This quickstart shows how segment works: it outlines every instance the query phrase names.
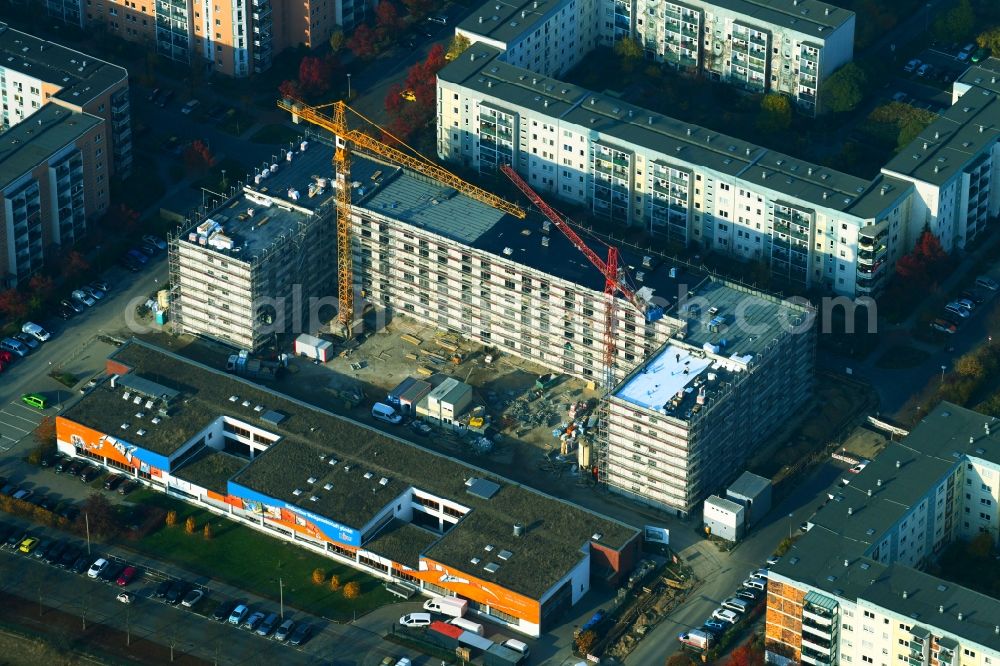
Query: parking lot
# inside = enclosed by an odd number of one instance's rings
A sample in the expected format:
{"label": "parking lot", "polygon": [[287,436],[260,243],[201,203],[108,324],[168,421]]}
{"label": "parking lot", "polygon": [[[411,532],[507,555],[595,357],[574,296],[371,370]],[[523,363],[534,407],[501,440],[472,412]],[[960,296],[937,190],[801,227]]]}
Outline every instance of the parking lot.
{"label": "parking lot", "polygon": [[0,451],[8,451],[20,441],[31,433],[45,415],[56,413],[56,408],[51,406],[43,410],[28,407],[19,400],[13,400],[4,405],[0,410]]}
{"label": "parking lot", "polygon": [[951,86],[953,81],[959,77],[973,64],[972,60],[976,51],[966,51],[968,45],[951,44],[928,47],[915,56],[901,63],[898,77],[888,93],[892,100],[906,103],[938,113],[951,105]]}

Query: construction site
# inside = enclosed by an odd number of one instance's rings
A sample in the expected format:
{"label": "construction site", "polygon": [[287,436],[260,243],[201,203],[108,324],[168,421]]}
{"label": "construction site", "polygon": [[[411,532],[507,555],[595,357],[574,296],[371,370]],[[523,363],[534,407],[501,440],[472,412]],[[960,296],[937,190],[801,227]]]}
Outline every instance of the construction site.
{"label": "construction site", "polygon": [[[288,349],[301,332],[331,339],[337,353],[326,362],[285,361],[310,400],[329,399],[334,407],[366,420],[373,403],[391,401],[393,389],[409,379],[428,389],[469,385],[469,399],[434,418],[416,402],[401,437],[424,438],[433,427],[435,444],[461,455],[489,459],[496,465],[534,470],[550,480],[568,475],[581,485],[598,484],[675,515],[686,516],[703,496],[731,480],[757,445],[810,395],[815,340],[804,308],[697,271],[642,248],[619,248],[590,233],[586,239],[511,169],[503,170],[532,206],[528,210],[468,184],[422,157],[385,144],[347,125],[344,103],[312,108],[286,99],[278,104],[313,128],[219,200],[196,212],[171,239],[171,281],[174,329],[254,352]],[[690,361],[652,372],[652,383],[628,398],[625,384],[651,372],[668,351]],[[619,397],[627,409],[608,409]]]}

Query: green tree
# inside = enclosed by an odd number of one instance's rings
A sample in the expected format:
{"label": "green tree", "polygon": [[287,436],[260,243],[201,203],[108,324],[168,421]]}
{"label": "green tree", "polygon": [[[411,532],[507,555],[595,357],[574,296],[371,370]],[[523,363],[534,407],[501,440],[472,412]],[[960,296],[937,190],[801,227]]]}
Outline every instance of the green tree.
{"label": "green tree", "polygon": [[837,113],[852,111],[863,100],[867,83],[867,77],[863,69],[854,62],[845,65],[832,74],[825,83],[821,91],[822,109]]}
{"label": "green tree", "polygon": [[981,560],[985,560],[989,558],[993,550],[994,544],[991,536],[987,531],[979,534],[967,543],[966,549],[970,557]]}
{"label": "green tree", "polygon": [[937,115],[929,111],[898,102],[891,102],[875,108],[866,120],[863,130],[874,139],[891,144],[895,144],[896,149],[901,149],[912,141],[928,126],[936,119]]}
{"label": "green tree", "polygon": [[761,101],[760,112],[757,119],[757,128],[763,132],[776,133],[788,129],[791,123],[792,111],[789,99],[785,95],[771,93],[764,96]]}
{"label": "green tree", "polygon": [[446,60],[454,60],[464,52],[471,44],[467,37],[457,33],[452,39],[449,45],[446,55]]}
{"label": "green tree", "polygon": [[1000,26],[996,26],[979,34],[976,39],[978,46],[989,49],[994,54],[1000,54]]}
{"label": "green tree", "polygon": [[615,46],[615,53],[622,59],[622,68],[627,71],[631,71],[635,65],[644,55],[643,49],[638,40],[626,37],[620,40]]}
{"label": "green tree", "polygon": [[972,34],[975,27],[976,16],[970,0],[960,0],[959,4],[935,20],[932,30],[937,39],[948,42],[962,41]]}

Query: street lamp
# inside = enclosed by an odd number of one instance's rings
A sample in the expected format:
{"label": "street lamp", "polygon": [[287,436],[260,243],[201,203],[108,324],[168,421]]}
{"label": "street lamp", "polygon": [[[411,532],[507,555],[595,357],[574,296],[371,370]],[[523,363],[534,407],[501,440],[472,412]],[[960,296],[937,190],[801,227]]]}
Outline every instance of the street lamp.
{"label": "street lamp", "polygon": [[943,383],[945,373],[947,365],[942,364],[940,367],[941,371],[941,382]]}
{"label": "street lamp", "polygon": [[225,190],[226,188],[227,183],[226,178],[226,171],[225,169],[221,169],[222,180],[221,181],[222,189]]}
{"label": "street lamp", "polygon": [[347,96],[347,100],[350,101],[351,97],[351,73],[346,74],[348,87]]}

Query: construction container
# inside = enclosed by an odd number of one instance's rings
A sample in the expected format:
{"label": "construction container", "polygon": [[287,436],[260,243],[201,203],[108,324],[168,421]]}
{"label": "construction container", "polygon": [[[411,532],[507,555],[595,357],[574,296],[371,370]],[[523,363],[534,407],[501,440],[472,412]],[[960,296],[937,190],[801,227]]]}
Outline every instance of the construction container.
{"label": "construction container", "polygon": [[308,334],[301,334],[296,339],[294,345],[294,353],[299,356],[302,356],[325,363],[331,359],[333,354],[333,346],[331,342],[319,338]]}
{"label": "construction container", "polygon": [[495,644],[484,652],[483,657],[484,666],[515,666],[520,663],[525,659],[524,655],[514,650],[499,644]]}
{"label": "construction container", "polygon": [[590,467],[591,447],[590,443],[581,443],[578,448],[578,464],[581,469],[586,469]]}
{"label": "construction container", "polygon": [[459,646],[459,637],[463,632],[463,630],[453,625],[440,621],[434,621],[429,626],[425,634],[425,639],[429,642],[446,650],[452,651]]}

